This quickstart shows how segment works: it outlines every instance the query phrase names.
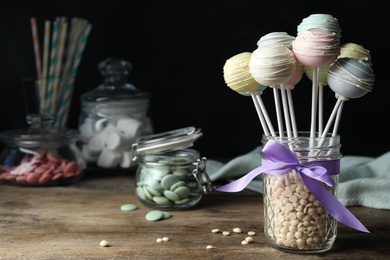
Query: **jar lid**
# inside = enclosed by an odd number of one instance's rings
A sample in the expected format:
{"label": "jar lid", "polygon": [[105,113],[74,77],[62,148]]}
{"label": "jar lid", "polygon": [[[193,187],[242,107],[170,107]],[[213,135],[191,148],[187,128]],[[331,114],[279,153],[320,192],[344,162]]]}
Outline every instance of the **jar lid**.
{"label": "jar lid", "polygon": [[7,131],[0,133],[0,138],[4,143],[13,144],[21,146],[29,146],[33,147],[42,144],[58,144],[67,143],[75,141],[79,138],[79,133],[75,130],[62,128],[52,127],[53,117],[48,115],[33,114],[26,117],[27,123],[30,124],[30,127]]}
{"label": "jar lid", "polygon": [[134,143],[132,147],[134,155],[135,152],[142,153],[154,153],[165,152],[182,149],[193,146],[194,141],[201,137],[203,135],[200,129],[190,126],[192,127],[188,127],[170,131],[141,137],[137,139],[135,145]]}
{"label": "jar lid", "polygon": [[108,103],[111,107],[113,102],[119,102],[123,101],[121,105],[128,106],[137,106],[141,103],[148,103],[151,95],[147,92],[140,90],[132,84],[127,83],[127,77],[133,67],[131,63],[118,57],[110,57],[98,64],[98,68],[104,78],[104,82],[96,88],[81,95],[81,101],[88,103],[90,102],[95,103]]}

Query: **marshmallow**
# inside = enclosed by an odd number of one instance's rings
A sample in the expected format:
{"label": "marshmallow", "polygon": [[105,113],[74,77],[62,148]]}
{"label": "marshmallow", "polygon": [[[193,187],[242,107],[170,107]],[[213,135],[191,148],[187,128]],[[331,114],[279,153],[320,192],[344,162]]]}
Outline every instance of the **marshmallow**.
{"label": "marshmallow", "polygon": [[124,168],[128,168],[132,165],[134,161],[132,161],[132,154],[131,150],[125,150],[127,151],[123,151],[122,155],[119,162],[120,167]]}
{"label": "marshmallow", "polygon": [[95,135],[95,136],[91,138],[87,145],[89,153],[91,154],[95,154],[95,155],[102,151],[105,145],[105,142],[102,136],[100,135]]}
{"label": "marshmallow", "polygon": [[82,147],[81,152],[82,150],[82,155],[86,162],[87,161],[89,163],[96,163],[99,154],[98,154],[91,152],[87,145],[84,144]]}
{"label": "marshmallow", "polygon": [[125,135],[132,138],[136,138],[139,136],[143,129],[143,122],[133,118],[123,118],[119,120],[118,121],[116,125],[119,131],[120,131]]}
{"label": "marshmallow", "polygon": [[130,146],[131,148],[132,140],[132,139],[117,132],[113,132],[109,134],[106,141],[106,147],[111,150],[121,150],[128,149]]}
{"label": "marshmallow", "polygon": [[145,131],[152,134],[151,120],[144,115],[138,119],[133,116],[127,116],[125,117],[112,115],[109,119],[106,117],[97,119],[88,119],[80,126],[80,130],[83,137],[82,156],[87,163],[96,163],[99,167],[106,168],[120,167],[125,168],[131,167],[133,162],[132,157],[131,146],[139,136],[143,135]]}
{"label": "marshmallow", "polygon": [[79,126],[80,138],[80,139],[83,143],[87,143],[93,137],[95,133],[94,128],[94,124],[93,120],[85,120],[84,123]]}
{"label": "marshmallow", "polygon": [[115,152],[108,149],[103,149],[99,156],[97,161],[97,165],[104,168],[112,168],[117,166],[121,158],[121,153]]}
{"label": "marshmallow", "polygon": [[95,123],[95,129],[97,132],[101,132],[106,126],[107,120],[109,119],[105,118],[102,118],[98,120]]}
{"label": "marshmallow", "polygon": [[100,137],[104,140],[107,140],[108,137],[111,133],[116,132],[118,131],[116,127],[111,123],[109,123],[101,132],[96,135],[102,136]]}

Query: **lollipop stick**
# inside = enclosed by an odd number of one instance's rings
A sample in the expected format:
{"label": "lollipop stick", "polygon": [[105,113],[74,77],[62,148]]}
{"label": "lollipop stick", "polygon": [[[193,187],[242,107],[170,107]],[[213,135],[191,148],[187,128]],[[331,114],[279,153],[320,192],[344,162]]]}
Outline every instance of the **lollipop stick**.
{"label": "lollipop stick", "polygon": [[316,122],[317,103],[318,93],[318,76],[319,68],[313,68],[313,72],[312,89],[312,97],[311,114],[311,118],[310,137],[310,147],[312,147],[314,146],[314,142],[316,127],[315,128]]}
{"label": "lollipop stick", "polygon": [[[341,115],[344,104],[344,102],[341,102],[341,103],[337,111],[337,113],[333,129],[332,136],[333,137],[335,137],[337,135],[339,123],[340,123]],[[333,145],[334,139],[335,138],[332,138],[329,143],[329,145]]]}
{"label": "lollipop stick", "polygon": [[323,144],[325,140],[325,138],[335,117],[337,113],[338,109],[343,102],[344,101],[342,98],[338,98],[336,103],[329,118],[324,130],[322,133],[321,138],[319,142],[319,146],[320,148]]}
{"label": "lollipop stick", "polygon": [[281,137],[283,137],[283,131],[284,133],[282,118],[282,113],[280,108],[281,108],[279,96],[277,87],[273,87],[273,91],[274,95],[275,106],[277,117],[278,129],[280,138]]}
{"label": "lollipop stick", "polygon": [[288,108],[286,93],[286,90],[284,84],[281,84],[280,86],[282,101],[284,115],[287,132],[287,136],[290,137],[292,137],[292,132],[291,128],[290,119]]}
{"label": "lollipop stick", "polygon": [[258,104],[259,105],[262,112],[264,116],[270,132],[272,136],[276,136],[276,134],[271,121],[264,104],[262,99],[261,96],[262,92],[255,92],[256,99]]}
{"label": "lollipop stick", "polygon": [[[291,125],[287,100],[286,93],[286,89],[284,84],[281,84],[280,86],[282,101],[286,127],[287,131],[287,135],[288,137],[292,137],[292,134]],[[294,149],[293,145],[289,143],[289,146],[292,151]],[[294,177],[297,182],[297,176],[298,175],[294,174]],[[287,178],[288,182],[289,184],[289,178]]]}
{"label": "lollipop stick", "polygon": [[296,137],[298,136],[298,134],[295,115],[293,102],[291,89],[288,88],[287,91],[287,96],[289,108],[291,121],[292,126],[293,136]]}
{"label": "lollipop stick", "polygon": [[318,88],[318,117],[319,115],[318,122],[318,135],[320,136],[322,135],[323,125],[323,84],[319,84]]}
{"label": "lollipop stick", "polygon": [[338,128],[340,123],[341,115],[343,108],[344,102],[341,102],[341,103],[338,109],[335,121],[333,130],[332,135],[333,137],[336,136],[337,132],[338,132]]}
{"label": "lollipop stick", "polygon": [[255,93],[251,93],[251,96],[257,112],[258,116],[260,120],[261,125],[263,129],[264,134],[269,137],[270,133],[266,124],[264,116],[261,110],[261,108],[257,101]]}

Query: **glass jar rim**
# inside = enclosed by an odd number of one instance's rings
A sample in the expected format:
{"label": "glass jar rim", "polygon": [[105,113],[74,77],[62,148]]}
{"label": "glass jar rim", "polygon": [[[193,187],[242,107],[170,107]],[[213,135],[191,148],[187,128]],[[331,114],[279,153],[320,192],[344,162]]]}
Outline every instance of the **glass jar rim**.
{"label": "glass jar rim", "polygon": [[79,133],[76,129],[71,129],[55,127],[51,125],[52,121],[52,117],[47,115],[37,114],[27,115],[26,119],[30,126],[31,127],[24,128],[14,129],[6,131],[0,133],[0,140],[7,144],[23,146],[27,146],[31,147],[46,144],[66,144],[70,143],[75,142],[79,139]]}
{"label": "glass jar rim", "polygon": [[[147,165],[156,166],[166,165],[171,166],[178,166],[192,164],[200,157],[200,153],[196,150],[192,149],[182,149],[180,150],[175,150],[162,153],[152,154],[139,154],[139,156],[138,163]],[[161,161],[155,161],[153,160],[157,157],[162,160],[176,158],[182,158],[186,160],[177,160],[169,161],[171,160]]]}
{"label": "glass jar rim", "polygon": [[297,131],[297,135],[295,136],[288,136],[287,132],[285,131],[284,131],[282,136],[281,137],[279,132],[275,132],[275,136],[262,134],[262,139],[266,139],[283,140],[305,139],[331,139],[335,139],[339,140],[340,139],[340,135],[339,134],[325,133],[327,134],[323,137],[322,135],[319,135],[319,132],[315,132],[315,133],[314,137],[311,136],[311,132],[309,131]]}

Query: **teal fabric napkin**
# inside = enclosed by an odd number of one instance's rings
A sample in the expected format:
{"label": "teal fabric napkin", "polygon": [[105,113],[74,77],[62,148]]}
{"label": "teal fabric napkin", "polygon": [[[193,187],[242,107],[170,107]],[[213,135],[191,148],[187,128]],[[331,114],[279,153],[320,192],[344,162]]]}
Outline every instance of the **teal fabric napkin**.
{"label": "teal fabric napkin", "polygon": [[[338,190],[337,195],[338,200],[345,206],[362,206],[380,209],[390,209],[390,151],[378,157],[350,156],[343,156],[341,159],[341,165]],[[212,182],[219,180],[231,182],[241,177],[257,167],[261,165],[261,159],[260,152],[263,147],[258,147],[248,153],[235,158],[225,164],[215,160],[207,160],[206,168],[209,176]],[[262,175],[258,175],[246,188],[261,193],[263,189]]]}

